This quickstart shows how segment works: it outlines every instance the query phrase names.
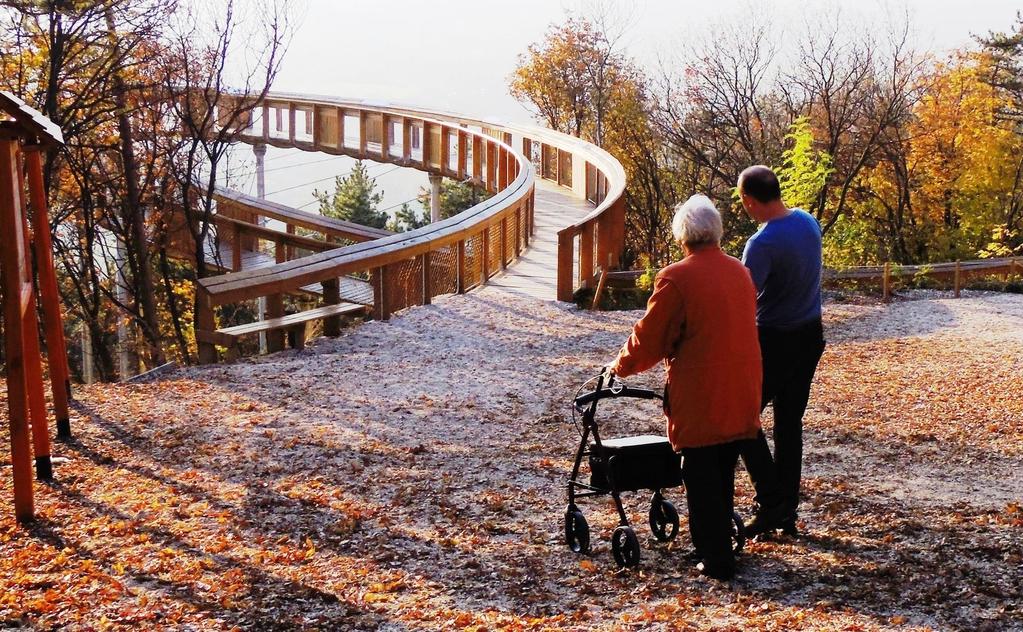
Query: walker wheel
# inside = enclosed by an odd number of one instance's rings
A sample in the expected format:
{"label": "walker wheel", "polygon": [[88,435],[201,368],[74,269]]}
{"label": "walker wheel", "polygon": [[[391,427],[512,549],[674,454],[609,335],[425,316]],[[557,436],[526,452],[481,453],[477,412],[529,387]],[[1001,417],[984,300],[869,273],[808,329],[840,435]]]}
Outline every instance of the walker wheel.
{"label": "walker wheel", "polygon": [[571,506],[565,515],[565,535],[566,543],[573,552],[578,553],[585,553],[589,552],[590,546],[590,532],[588,524],[581,511]]}
{"label": "walker wheel", "polygon": [[640,558],[640,547],[638,539],[633,529],[629,526],[622,525],[616,528],[612,535],[612,550],[613,556],[619,568],[632,567],[638,565]]}
{"label": "walker wheel", "polygon": [[732,530],[733,550],[733,554],[738,554],[743,550],[746,539],[745,528],[741,517],[737,512],[733,512],[733,526]]}
{"label": "walker wheel", "polygon": [[649,514],[649,524],[654,537],[661,542],[668,542],[674,540],[679,531],[679,515],[673,504],[656,494],[651,502]]}

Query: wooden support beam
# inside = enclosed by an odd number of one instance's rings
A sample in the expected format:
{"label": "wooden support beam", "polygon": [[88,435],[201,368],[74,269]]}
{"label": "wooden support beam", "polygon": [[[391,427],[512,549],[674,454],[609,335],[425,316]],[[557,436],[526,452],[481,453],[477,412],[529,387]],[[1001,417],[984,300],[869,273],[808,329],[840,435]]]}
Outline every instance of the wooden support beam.
{"label": "wooden support beam", "polygon": [[431,304],[432,295],[431,272],[431,252],[426,252],[418,257],[421,268],[421,277],[422,305],[427,305]]}
{"label": "wooden support beam", "polygon": [[34,508],[28,395],[24,359],[24,336],[36,334],[25,330],[25,313],[30,308],[25,299],[30,281],[25,265],[23,224],[20,215],[22,205],[17,172],[18,140],[11,136],[0,136],[0,231],[5,237],[4,247],[0,249],[0,282],[3,288],[3,307],[8,416],[10,433],[15,512],[16,519],[23,524],[34,519]]}
{"label": "wooden support beam", "polygon": [[288,135],[289,141],[293,144],[295,143],[296,135],[296,109],[294,103],[288,103],[288,116],[289,124]]}
{"label": "wooden support beam", "polygon": [[467,176],[467,162],[468,140],[466,132],[459,130],[457,133],[457,140],[458,144],[457,149],[457,176],[459,180],[464,180]]}
{"label": "wooden support beam", "polygon": [[579,281],[580,285],[587,288],[591,286],[594,274],[594,224],[591,222],[583,226],[580,236],[580,258]]}
{"label": "wooden support beam", "polygon": [[431,124],[425,121],[423,121],[421,144],[422,149],[421,166],[428,171],[431,165],[430,159],[432,151],[432,145]]}
{"label": "wooden support beam", "polygon": [[440,127],[440,172],[445,173],[451,173],[450,164],[450,148],[448,130],[446,126],[442,125]]}
{"label": "wooden support beam", "polygon": [[232,270],[237,272],[242,270],[242,242],[241,225],[236,223],[231,224],[232,242]]}
{"label": "wooden support beam", "polygon": [[514,215],[514,232],[515,256],[517,259],[520,255],[522,250],[522,229],[523,213],[521,207],[516,207]]}
{"label": "wooden support beam", "polygon": [[217,352],[214,344],[203,339],[198,336],[198,332],[213,332],[216,328],[214,308],[209,294],[201,289],[197,289],[196,296],[195,318],[197,333],[198,359],[200,364],[211,364],[217,362]]}
{"label": "wooden support beam", "polygon": [[[283,294],[279,293],[275,293],[266,297],[267,313],[267,318],[281,318],[284,314],[284,307]],[[276,352],[284,349],[285,341],[285,332],[278,330],[267,332],[266,336],[267,342],[267,348],[269,352]],[[284,263],[286,259],[287,246],[282,238],[278,238],[275,242],[275,257],[276,263]]]}
{"label": "wooden support beam", "polygon": [[486,181],[487,189],[491,192],[496,192],[500,189],[497,187],[496,176],[497,172],[496,143],[487,140],[486,145],[486,163],[487,172]]}
{"label": "wooden support beam", "polygon": [[571,228],[561,230],[558,234],[557,277],[557,300],[565,302],[572,302],[574,290],[573,283],[574,236]]}
{"label": "wooden support beam", "polygon": [[500,251],[499,264],[501,270],[505,270],[507,266],[507,262],[508,242],[507,237],[508,233],[507,220],[507,216],[502,216],[500,223],[500,232],[499,241]]}
{"label": "wooden support beam", "polygon": [[359,123],[360,127],[359,150],[359,157],[364,158],[368,157],[368,116],[365,110],[359,110]]}
{"label": "wooden support beam", "polygon": [[474,180],[478,183],[482,183],[483,179],[483,170],[482,166],[483,162],[483,158],[482,151],[483,143],[481,138],[474,135],[472,138],[472,175]]}
{"label": "wooden support beam", "polygon": [[956,260],[955,264],[954,273],[954,298],[960,298],[961,292],[961,285],[962,269],[960,260]]}
{"label": "wooden support beam", "polygon": [[381,128],[380,133],[381,142],[380,157],[383,162],[387,162],[389,158],[389,150],[390,144],[389,140],[390,124],[390,117],[385,113],[381,115]]}
{"label": "wooden support beam", "polygon": [[490,241],[490,232],[488,227],[484,227],[482,231],[482,249],[481,268],[480,285],[485,285],[489,278],[489,250],[491,246]]}
{"label": "wooden support beam", "polygon": [[345,146],[345,110],[340,107],[336,109],[337,117],[337,145],[338,153],[342,153]]}
{"label": "wooden support beam", "polygon": [[[323,291],[323,302],[324,306],[337,305],[341,303],[340,288],[340,283],[338,278],[334,278],[323,281],[321,284]],[[336,337],[340,335],[341,329],[341,316],[332,316],[324,319],[323,330],[324,335],[330,337]]]}
{"label": "wooden support beam", "polygon": [[24,316],[24,330],[23,347],[24,351],[26,388],[28,395],[32,440],[37,480],[50,482],[53,478],[46,402],[44,390],[36,299],[32,284],[32,263],[30,234],[24,195],[26,188],[23,168],[20,159],[17,165],[19,194],[22,204],[20,212],[24,242],[21,250],[24,257],[24,269],[29,277],[26,289],[26,308]]}
{"label": "wooden support beam", "polygon": [[412,121],[406,117],[402,119],[402,160],[403,164],[407,165],[411,163],[412,139],[411,141]]}
{"label": "wooden support beam", "polygon": [[314,106],[307,114],[307,130],[311,126],[312,132],[314,149],[320,149],[321,135],[321,124],[322,120],[320,113],[319,106]]}
{"label": "wooden support beam", "polygon": [[389,283],[387,266],[374,267],[371,273],[371,284],[373,288],[374,298],[373,315],[375,319],[382,321],[389,320],[390,314],[390,306],[387,297],[389,289]]}
{"label": "wooden support beam", "polygon": [[465,240],[458,240],[456,250],[456,294],[464,294],[466,290],[467,280],[467,272],[465,268],[466,263]]}
{"label": "wooden support beam", "polygon": [[36,248],[36,259],[39,281],[51,385],[51,392],[56,422],[58,439],[65,440],[71,438],[69,403],[71,396],[70,373],[56,278],[45,188],[43,178],[40,150],[31,150],[26,153],[26,168],[28,179]]}

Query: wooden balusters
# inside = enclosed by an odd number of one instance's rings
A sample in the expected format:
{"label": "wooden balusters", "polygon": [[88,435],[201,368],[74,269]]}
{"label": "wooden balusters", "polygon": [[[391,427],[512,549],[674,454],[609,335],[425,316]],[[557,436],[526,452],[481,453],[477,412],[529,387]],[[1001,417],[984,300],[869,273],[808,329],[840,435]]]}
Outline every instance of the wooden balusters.
{"label": "wooden balusters", "polygon": [[590,222],[583,227],[580,236],[580,253],[579,282],[582,287],[590,287],[594,274],[594,263],[593,258],[594,246],[593,242],[594,224]]}
{"label": "wooden balusters", "polygon": [[506,216],[501,218],[500,223],[500,233],[499,237],[500,253],[499,265],[501,270],[505,270],[507,266],[507,247],[508,243],[507,236],[508,232],[507,227],[507,220]]}
{"label": "wooden balusters", "polygon": [[456,248],[456,294],[465,294],[467,283],[467,272],[465,267],[466,263],[466,251],[465,240],[458,240]]}
{"label": "wooden balusters", "polygon": [[418,257],[418,262],[421,269],[421,288],[422,296],[421,305],[427,305],[431,304],[432,293],[431,268],[431,252],[426,252]]}

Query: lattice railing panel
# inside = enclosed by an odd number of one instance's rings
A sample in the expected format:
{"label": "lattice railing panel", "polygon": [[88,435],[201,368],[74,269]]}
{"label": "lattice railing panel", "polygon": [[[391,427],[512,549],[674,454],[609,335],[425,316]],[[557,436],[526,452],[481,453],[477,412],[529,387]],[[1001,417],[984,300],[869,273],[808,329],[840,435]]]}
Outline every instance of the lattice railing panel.
{"label": "lattice railing panel", "polygon": [[422,304],[422,261],[418,257],[387,265],[385,289],[385,299],[388,311],[393,312],[415,305]]}
{"label": "lattice railing panel", "polygon": [[488,252],[489,271],[492,275],[500,269],[500,258],[501,254],[500,245],[501,225],[498,223],[491,226],[488,230],[489,237]]}
{"label": "lattice railing panel", "polygon": [[455,293],[457,289],[457,246],[450,246],[430,252],[430,277],[431,297],[443,294]]}
{"label": "lattice railing panel", "polygon": [[470,289],[477,286],[481,277],[482,271],[482,265],[483,243],[482,233],[478,233],[465,240],[465,271],[463,277],[465,279],[466,289]]}

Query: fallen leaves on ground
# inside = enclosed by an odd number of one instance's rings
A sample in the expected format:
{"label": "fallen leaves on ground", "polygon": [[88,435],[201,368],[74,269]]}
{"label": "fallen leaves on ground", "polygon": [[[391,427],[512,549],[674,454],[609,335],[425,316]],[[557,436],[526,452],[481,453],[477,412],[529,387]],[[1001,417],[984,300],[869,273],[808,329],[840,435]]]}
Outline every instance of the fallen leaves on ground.
{"label": "fallen leaves on ground", "polygon": [[[563,544],[564,481],[578,440],[568,403],[578,387],[612,357],[640,313],[590,313],[483,291],[410,310],[385,323],[368,323],[335,340],[318,340],[309,349],[218,366],[182,370],[157,383],[78,387],[73,443],[55,444],[57,481],[36,487],[38,520],[24,529],[11,519],[9,462],[0,460],[0,625],[78,629],[571,630],[726,629],[742,630],[1021,629],[1023,436],[1023,297],[972,293],[957,301],[926,293],[888,306],[865,300],[827,304],[828,344],[807,416],[803,538],[749,543],[736,581],[724,586],[699,577],[683,557],[689,547],[682,490],[667,492],[683,514],[683,534],[671,545],[656,544],[646,528],[648,497],[631,493],[625,501],[643,548],[640,568],[622,573],[614,568],[607,539],[618,520],[608,499],[593,499],[582,506],[592,529],[593,553],[575,556]],[[662,431],[656,405],[603,407],[599,415],[605,437]],[[752,492],[744,473],[737,474],[739,508],[748,509]],[[653,370],[635,383],[655,387],[662,377]]]}

